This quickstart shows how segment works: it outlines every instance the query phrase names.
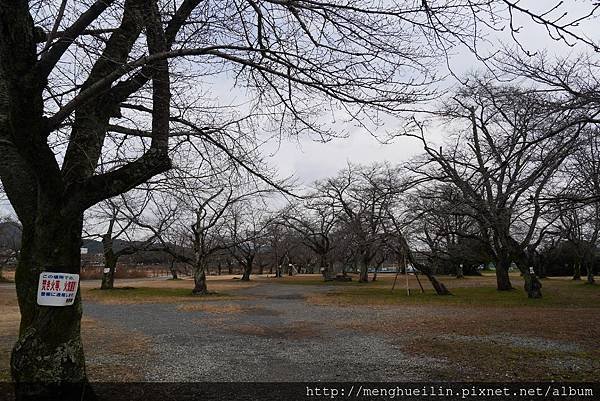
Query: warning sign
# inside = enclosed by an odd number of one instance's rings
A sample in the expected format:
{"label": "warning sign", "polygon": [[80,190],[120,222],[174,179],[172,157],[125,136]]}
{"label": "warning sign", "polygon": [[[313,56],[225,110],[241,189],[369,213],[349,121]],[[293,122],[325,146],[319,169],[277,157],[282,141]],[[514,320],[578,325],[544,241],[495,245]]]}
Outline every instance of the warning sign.
{"label": "warning sign", "polygon": [[43,306],[68,306],[73,304],[77,292],[79,280],[79,275],[77,274],[60,273],[52,272],[42,272],[39,277],[37,300],[38,305]]}

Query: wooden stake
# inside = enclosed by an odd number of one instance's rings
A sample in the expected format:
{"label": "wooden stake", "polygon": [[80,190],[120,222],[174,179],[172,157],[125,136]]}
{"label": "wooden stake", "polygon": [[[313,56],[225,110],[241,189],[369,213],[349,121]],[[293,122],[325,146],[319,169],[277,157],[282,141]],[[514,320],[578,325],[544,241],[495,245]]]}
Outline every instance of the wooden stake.
{"label": "wooden stake", "polygon": [[391,291],[393,291],[395,287],[398,276],[400,272],[400,264],[398,264],[398,266],[397,270],[393,284]]}
{"label": "wooden stake", "polygon": [[407,295],[410,296],[409,281],[409,275],[408,268],[406,262],[406,255],[404,255],[404,264],[406,280],[406,285]]}

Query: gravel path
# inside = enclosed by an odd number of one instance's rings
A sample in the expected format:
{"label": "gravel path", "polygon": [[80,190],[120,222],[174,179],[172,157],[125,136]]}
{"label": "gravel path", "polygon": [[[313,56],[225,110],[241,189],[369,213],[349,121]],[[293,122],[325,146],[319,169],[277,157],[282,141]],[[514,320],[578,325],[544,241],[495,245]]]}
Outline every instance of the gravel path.
{"label": "gravel path", "polygon": [[[393,309],[353,308],[312,305],[304,299],[308,292],[329,291],[321,286],[287,285],[269,283],[241,290],[235,294],[252,299],[229,301],[210,301],[202,303],[212,305],[214,310],[180,310],[182,304],[133,304],[111,305],[89,303],[85,304],[85,315],[93,319],[108,321],[123,329],[149,337],[153,343],[149,355],[141,355],[144,378],[149,381],[323,381],[359,380],[384,381],[427,380],[426,372],[445,361],[408,355],[401,351],[398,339],[392,339],[381,334],[365,333],[339,328],[334,325],[350,318],[375,324],[383,319],[406,319],[417,312],[411,308]],[[219,308],[228,308],[228,313],[220,313]]]}

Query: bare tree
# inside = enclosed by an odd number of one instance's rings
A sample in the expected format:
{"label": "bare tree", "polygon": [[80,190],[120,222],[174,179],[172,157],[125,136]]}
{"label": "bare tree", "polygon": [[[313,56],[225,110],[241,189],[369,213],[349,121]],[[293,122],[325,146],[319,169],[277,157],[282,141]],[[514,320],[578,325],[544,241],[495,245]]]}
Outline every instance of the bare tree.
{"label": "bare tree", "polygon": [[[451,295],[451,293],[441,281],[437,280],[434,262],[431,257],[427,263],[423,259],[424,252],[420,251],[416,241],[410,241],[410,236],[422,230],[415,224],[423,218],[415,206],[414,199],[416,195],[412,194],[405,199],[397,200],[388,204],[386,210],[386,219],[383,227],[385,235],[384,239],[386,248],[390,250],[395,256],[398,266],[402,268],[404,274],[408,274],[408,265],[409,263],[417,270],[425,275],[438,295]],[[415,188],[420,192],[422,188]]]}
{"label": "bare tree", "polygon": [[[101,284],[101,289],[105,290],[114,288],[114,281],[117,264],[121,257],[134,254],[151,248],[156,243],[156,236],[137,224],[141,219],[141,215],[145,212],[150,200],[149,191],[136,191],[132,193],[103,201],[88,213],[85,220],[84,233],[87,238],[99,237],[102,241],[104,261],[104,266]],[[115,248],[115,240],[125,241],[127,245]],[[100,233],[92,233],[94,232],[104,225],[104,230]],[[164,229],[160,227],[158,231]]]}
{"label": "bare tree", "polygon": [[278,212],[272,223],[268,225],[266,235],[266,240],[268,244],[268,260],[262,260],[270,266],[269,272],[279,278],[283,276],[284,270],[284,266],[301,259],[306,259],[302,257],[305,246],[304,239],[294,230],[290,228],[285,224],[282,224],[283,215],[288,208]]}
{"label": "bare tree", "polygon": [[[379,3],[358,0],[343,4],[329,3],[238,0],[221,4],[210,1],[182,0],[171,3],[148,0],[101,0],[90,2],[43,2],[18,0],[0,2],[0,139],[0,178],[24,231],[17,286],[22,319],[19,338],[11,357],[12,376],[18,383],[86,382],[85,365],[80,335],[81,299],[71,308],[47,308],[36,305],[36,284],[40,270],[79,273],[83,213],[91,206],[129,190],[172,167],[169,152],[176,152],[178,143],[189,141],[222,149],[243,166],[252,168],[239,157],[252,130],[246,124],[248,115],[265,119],[279,134],[311,132],[325,138],[333,132],[314,118],[315,111],[340,110],[341,115],[363,125],[376,125],[377,112],[399,112],[432,96],[428,85],[438,78],[430,72],[457,43],[472,48],[480,40],[482,26],[498,29],[509,23],[513,12],[532,14],[512,1],[463,1]],[[255,92],[247,112],[227,107],[231,101],[206,104],[207,81],[233,74],[236,83]],[[586,41],[571,31],[576,21],[555,22],[543,13],[533,20],[572,40]],[[23,392],[45,391],[43,386],[19,386],[19,398]]]}
{"label": "bare tree", "polygon": [[578,120],[575,112],[569,108],[564,108],[549,94],[545,95],[514,87],[502,87],[477,79],[475,85],[463,89],[444,113],[448,119],[459,124],[456,139],[444,150],[441,146],[438,150],[428,143],[422,135],[413,135],[423,142],[426,154],[416,170],[432,179],[453,184],[461,191],[463,198],[484,230],[490,229],[495,256],[498,290],[512,289],[508,273],[509,264],[514,261],[525,278],[525,289],[531,298],[541,297],[541,284],[531,269],[528,247],[539,242],[544,230],[539,230],[538,223],[547,206],[543,199],[544,191],[560,165],[576,146],[581,132],[588,122]]}
{"label": "bare tree", "polygon": [[280,214],[279,222],[286,227],[293,230],[299,234],[304,245],[311,249],[319,257],[319,267],[329,269],[330,267],[329,255],[332,249],[331,234],[336,225],[338,218],[334,200],[330,198],[321,196],[318,192],[311,195],[309,194],[304,201],[293,204],[283,210]]}
{"label": "bare tree", "polygon": [[258,255],[264,250],[267,243],[268,228],[273,222],[273,217],[267,212],[254,202],[247,201],[242,203],[237,204],[228,211],[229,216],[226,225],[230,254],[243,268],[242,281],[249,281]]}
{"label": "bare tree", "polygon": [[348,231],[351,235],[351,240],[356,250],[357,261],[360,266],[360,282],[367,282],[369,266],[378,253],[382,251],[385,245],[385,236],[384,227],[386,220],[388,207],[401,194],[412,186],[413,182],[407,181],[402,177],[398,168],[385,164],[374,164],[370,166],[358,166],[350,165],[335,177],[327,179],[317,184],[317,189],[320,198],[329,198],[332,205],[337,212],[338,229]]}
{"label": "bare tree", "polygon": [[[224,152],[213,152],[210,158],[205,156],[200,160],[184,160],[174,169],[167,174],[161,189],[163,195],[156,203],[157,213],[154,225],[148,225],[162,243],[163,250],[179,261],[185,263],[191,267],[194,280],[193,294],[198,295],[208,294],[207,282],[206,278],[210,262],[230,247],[226,234],[228,221],[231,217],[230,210],[235,204],[273,191],[272,187],[266,185],[244,170],[239,170]],[[261,160],[257,156],[253,162],[257,167]],[[167,230],[163,229],[165,220],[169,221]],[[266,178],[268,169],[263,169],[262,175]],[[279,181],[276,185],[282,188],[286,185]],[[174,246],[180,238],[186,239],[178,245]]]}
{"label": "bare tree", "polygon": [[473,273],[478,265],[492,260],[494,255],[488,231],[472,216],[477,213],[463,200],[460,190],[451,185],[445,184],[443,185],[431,185],[421,186],[410,199],[411,209],[411,230],[419,240],[429,248],[429,255],[435,265],[442,265],[445,272],[454,272],[457,278],[461,278],[466,270]]}
{"label": "bare tree", "polygon": [[567,160],[561,170],[564,185],[551,195],[555,201],[552,205],[557,217],[553,225],[559,237],[569,241],[574,247],[576,259],[574,263],[574,280],[580,280],[582,266],[586,267],[587,280],[590,284],[594,283],[594,260],[599,241],[600,231],[600,172],[600,141],[598,137],[598,127],[586,132],[579,147]]}

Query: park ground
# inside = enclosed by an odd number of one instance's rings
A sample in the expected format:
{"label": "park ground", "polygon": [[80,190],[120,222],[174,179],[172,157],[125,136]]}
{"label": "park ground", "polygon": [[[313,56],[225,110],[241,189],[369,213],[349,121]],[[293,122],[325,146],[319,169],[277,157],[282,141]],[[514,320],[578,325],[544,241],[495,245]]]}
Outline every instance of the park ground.
{"label": "park ground", "polygon": [[[416,278],[410,274],[408,284],[412,294],[407,294],[405,277],[401,275],[395,289],[391,291],[394,275],[380,275],[375,283],[324,283],[317,275],[276,278],[257,276],[247,284],[231,276],[210,277],[208,285],[215,294],[202,297],[191,296],[192,281],[161,278],[119,280],[115,290],[100,292],[98,280],[82,281],[84,308],[82,331],[89,377],[93,381],[330,381],[354,380],[375,381],[541,381],[600,381],[600,285],[590,285],[565,278],[550,278],[543,280],[544,299],[527,299],[518,274],[511,277],[516,291],[497,292],[493,275],[461,279],[439,277],[455,295],[444,297],[436,296],[425,280],[425,293],[421,293]],[[19,317],[14,284],[4,283],[0,287],[0,381],[9,380],[9,355],[17,335]]]}

